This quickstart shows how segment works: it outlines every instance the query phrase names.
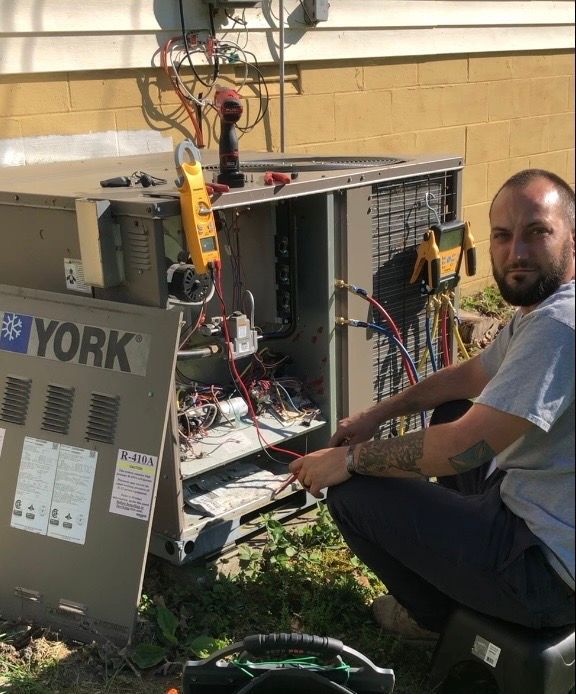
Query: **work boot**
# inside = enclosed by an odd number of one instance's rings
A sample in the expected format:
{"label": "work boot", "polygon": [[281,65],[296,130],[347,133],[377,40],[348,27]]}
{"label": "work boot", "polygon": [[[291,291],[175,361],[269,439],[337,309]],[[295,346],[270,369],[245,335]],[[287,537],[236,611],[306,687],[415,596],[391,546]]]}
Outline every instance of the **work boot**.
{"label": "work boot", "polygon": [[407,610],[391,595],[385,594],[375,599],[372,605],[372,610],[374,618],[384,631],[407,640],[432,641],[439,639],[439,634],[435,632],[427,630],[419,626],[417,622],[412,618]]}

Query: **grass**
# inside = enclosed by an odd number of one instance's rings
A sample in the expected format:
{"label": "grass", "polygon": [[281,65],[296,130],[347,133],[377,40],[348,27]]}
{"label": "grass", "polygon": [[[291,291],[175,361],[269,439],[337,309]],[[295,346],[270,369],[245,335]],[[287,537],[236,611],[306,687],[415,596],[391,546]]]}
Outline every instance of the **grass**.
{"label": "grass", "polygon": [[462,309],[475,312],[481,315],[485,316],[498,318],[503,321],[507,321],[513,316],[515,309],[505,302],[497,288],[489,286],[483,290],[472,295],[464,297],[460,300],[460,305]]}

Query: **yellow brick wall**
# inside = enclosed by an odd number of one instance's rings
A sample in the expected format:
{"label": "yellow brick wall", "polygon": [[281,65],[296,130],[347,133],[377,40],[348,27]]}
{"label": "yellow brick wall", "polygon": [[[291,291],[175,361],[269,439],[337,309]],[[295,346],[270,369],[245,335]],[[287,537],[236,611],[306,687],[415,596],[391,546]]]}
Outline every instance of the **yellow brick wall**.
{"label": "yellow brick wall", "polygon": [[[307,63],[287,67],[285,118],[285,143],[288,152],[324,154],[422,155],[440,153],[465,156],[463,196],[465,218],[470,220],[479,251],[479,274],[474,280],[463,282],[464,292],[471,292],[492,282],[487,251],[488,239],[487,212],[491,198],[505,178],[524,167],[540,167],[552,170],[574,185],[574,53],[565,51],[524,54],[502,54],[438,57]],[[165,76],[159,70],[137,71],[116,71],[0,77],[0,140],[42,136],[153,129],[177,143],[191,131]],[[266,68],[271,98],[267,117],[251,132],[241,136],[240,150],[280,150],[280,114],[277,78],[273,67]],[[258,105],[251,90],[245,89],[245,111],[255,115]],[[216,148],[212,118],[205,125],[207,147]]]}

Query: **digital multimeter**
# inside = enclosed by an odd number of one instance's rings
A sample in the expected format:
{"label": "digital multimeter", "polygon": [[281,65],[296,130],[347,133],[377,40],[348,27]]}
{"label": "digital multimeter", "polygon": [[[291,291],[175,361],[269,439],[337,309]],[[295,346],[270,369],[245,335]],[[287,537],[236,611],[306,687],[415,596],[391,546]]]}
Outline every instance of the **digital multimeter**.
{"label": "digital multimeter", "polygon": [[220,260],[220,255],[215,221],[209,196],[207,192],[200,162],[196,160],[192,162],[183,162],[179,165],[182,172],[179,185],[182,221],[188,250],[197,275],[207,273],[210,264]]}

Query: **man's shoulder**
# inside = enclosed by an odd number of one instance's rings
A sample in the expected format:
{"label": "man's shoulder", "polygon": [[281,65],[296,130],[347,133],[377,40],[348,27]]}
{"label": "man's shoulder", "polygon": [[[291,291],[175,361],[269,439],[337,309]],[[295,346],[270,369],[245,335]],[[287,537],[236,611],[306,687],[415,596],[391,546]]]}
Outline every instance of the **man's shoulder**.
{"label": "man's shoulder", "polygon": [[571,282],[561,285],[558,290],[551,295],[529,314],[533,320],[553,320],[563,324],[574,330],[575,326],[575,284],[572,280]]}

